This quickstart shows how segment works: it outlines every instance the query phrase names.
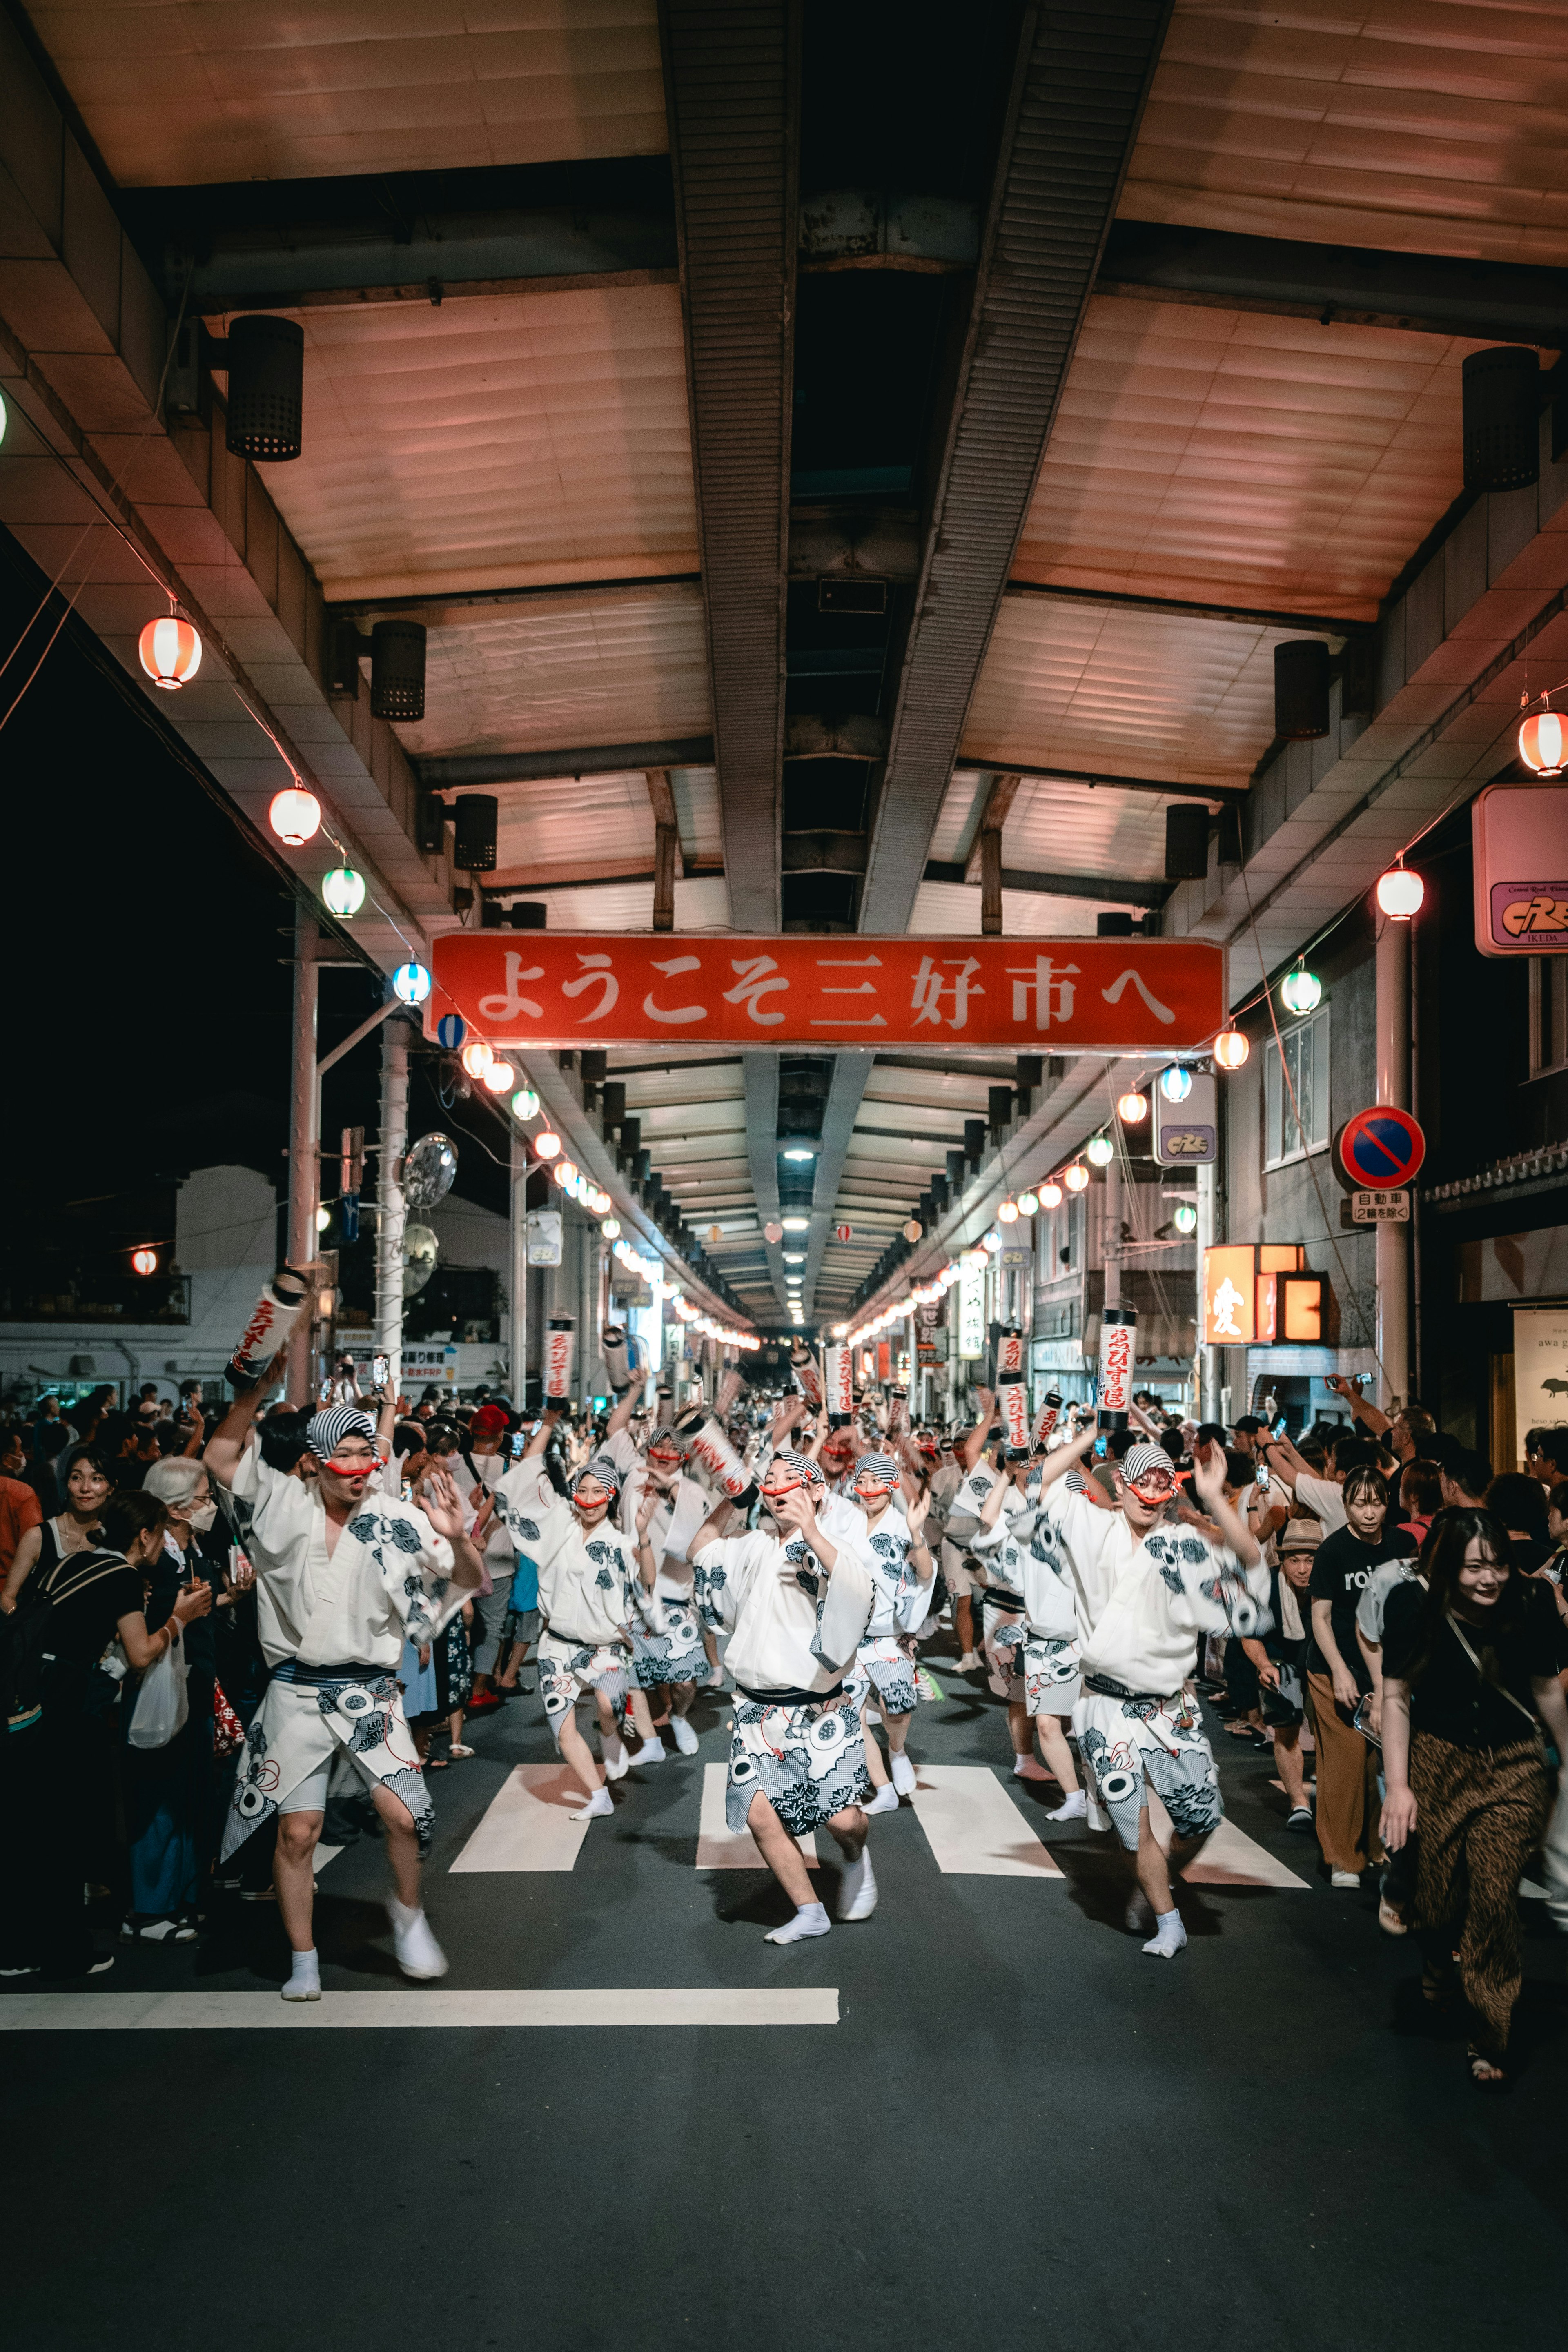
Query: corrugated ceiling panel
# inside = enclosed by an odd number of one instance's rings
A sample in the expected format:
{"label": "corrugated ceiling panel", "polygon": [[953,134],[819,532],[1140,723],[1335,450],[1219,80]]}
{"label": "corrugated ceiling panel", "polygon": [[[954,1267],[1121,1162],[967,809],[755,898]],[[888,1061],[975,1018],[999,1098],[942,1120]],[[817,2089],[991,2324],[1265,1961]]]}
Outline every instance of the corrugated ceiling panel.
{"label": "corrugated ceiling panel", "polygon": [[644,741],[705,733],[710,722],[700,591],[600,595],[586,593],[503,611],[461,626],[432,630],[427,644],[426,714],[420,725],[398,729],[400,739],[413,753],[539,751]]}
{"label": "corrugated ceiling panel", "polygon": [[1560,6],[1493,6],[1465,0],[1374,0],[1348,9],[1336,0],[1177,0],[1120,205],[1123,216],[1327,242],[1557,264],[1568,263],[1568,146],[1563,139],[1561,103],[1568,61],[1568,14]]}
{"label": "corrugated ceiling panel", "polygon": [[1056,761],[1065,768],[1169,779],[1175,784],[1245,784],[1273,738],[1273,646],[1292,631],[1041,597],[1005,600],[965,728],[965,756],[1043,774]]}
{"label": "corrugated ceiling panel", "polygon": [[1100,788],[1056,779],[1025,778],[1020,783],[1003,829],[1003,863],[1006,866],[1149,880],[1164,878],[1164,812],[1169,803],[1159,795]]}
{"label": "corrugated ceiling panel", "polygon": [[1109,296],[1091,303],[1014,565],[1014,577],[1087,588],[1217,600],[1372,620],[1388,584],[1462,488],[1460,368],[1473,341]]}
{"label": "corrugated ceiling panel", "polygon": [[972,1116],[985,1107],[986,1090],[992,1080],[986,1073],[972,1073],[961,1068],[951,1071],[920,1070],[890,1066],[879,1059],[868,1077],[860,1117],[877,1124],[870,1105],[889,1103],[956,1108],[960,1115]]}
{"label": "corrugated ceiling panel", "polygon": [[618,862],[637,859],[636,870],[651,869],[654,849],[654,820],[645,776],[641,771],[503,787],[493,794],[500,802],[497,863],[493,879],[504,880],[522,870],[547,882],[552,867],[579,880],[597,873],[613,874]]}
{"label": "corrugated ceiling panel", "polygon": [[29,14],[116,180],[127,186],[416,171],[660,152],[668,146],[656,0],[474,0],[455,13],[412,0],[204,0],[195,5],[168,5],[168,0],[45,0]]}
{"label": "corrugated ceiling panel", "polygon": [[[1079,938],[1095,936],[1098,902],[1005,890],[1002,893],[1004,933],[1008,937]],[[911,933],[955,937],[977,935],[980,891],[959,886],[925,883],[919,891],[910,925]]]}
{"label": "corrugated ceiling panel", "polygon": [[306,335],[304,455],[268,472],[268,487],[330,600],[483,590],[699,569],[679,289],[661,286],[559,291],[299,313]]}
{"label": "corrugated ceiling panel", "polygon": [[[544,890],[537,894],[549,908],[549,928],[553,931],[648,930],[652,921],[652,887],[651,883]],[[704,877],[675,885],[675,925],[677,931],[721,931],[729,929],[728,888],[722,877]]]}
{"label": "corrugated ceiling panel", "polygon": [[715,768],[678,768],[670,771],[670,785],[675,804],[680,845],[689,856],[718,857],[723,855],[720,793]]}

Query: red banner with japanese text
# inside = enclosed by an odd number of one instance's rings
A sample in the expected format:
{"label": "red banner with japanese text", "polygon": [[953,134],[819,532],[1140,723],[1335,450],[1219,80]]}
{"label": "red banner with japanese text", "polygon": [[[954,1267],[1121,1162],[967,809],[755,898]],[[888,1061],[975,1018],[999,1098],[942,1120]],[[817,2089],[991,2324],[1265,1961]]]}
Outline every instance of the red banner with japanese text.
{"label": "red banner with japanese text", "polygon": [[502,930],[447,933],[433,942],[434,985],[424,1007],[427,1036],[452,1013],[494,1047],[667,1044],[681,1039],[745,1045],[885,1047],[948,1042],[974,1046],[1111,1054],[1202,1050],[1226,1024],[1225,950],[1204,941],[1131,939],[889,939],[845,935],[734,936],[615,933],[519,934]]}

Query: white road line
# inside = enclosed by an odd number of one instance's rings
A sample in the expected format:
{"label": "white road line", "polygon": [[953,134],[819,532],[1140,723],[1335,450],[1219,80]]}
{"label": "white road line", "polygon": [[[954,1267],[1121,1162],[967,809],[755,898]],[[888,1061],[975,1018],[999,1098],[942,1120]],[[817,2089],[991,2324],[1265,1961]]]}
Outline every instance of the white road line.
{"label": "white road line", "polygon": [[572,1872],[590,1824],[574,1822],[569,1816],[585,1801],[578,1777],[561,1762],[518,1765],[502,1786],[450,1868],[452,1874],[475,1873]]}
{"label": "white road line", "polygon": [[318,1874],[344,1849],[339,1846],[318,1843],[313,1858],[313,1870]]}
{"label": "white road line", "polygon": [[[1195,1861],[1186,1866],[1182,1874],[1186,1881],[1200,1884],[1306,1888],[1310,1883],[1295,1874],[1226,1817],[1208,1840]],[[1155,1791],[1149,1790],[1152,1825],[1162,1846],[1168,1851],[1173,1832],[1169,1813]]]}
{"label": "white road line", "polygon": [[[734,1834],[727,1826],[724,1802],[729,1770],[726,1764],[708,1763],[703,1768],[699,1842],[696,1861],[697,1869],[744,1869],[765,1872],[767,1866],[749,1830]],[[809,1832],[796,1841],[808,1865],[816,1867],[819,1860],[814,1833]]]}
{"label": "white road line", "polygon": [[446,1991],[326,1992],[318,2003],[284,2002],[276,1993],[233,1992],[25,1994],[0,1999],[0,2032],[276,2030],[836,2025],[839,2021],[837,1988],[678,1988]]}
{"label": "white road line", "polygon": [[988,1767],[920,1765],[912,1806],[940,1870],[945,1874],[1017,1876],[1060,1880],[1064,1875],[1024,1815]]}

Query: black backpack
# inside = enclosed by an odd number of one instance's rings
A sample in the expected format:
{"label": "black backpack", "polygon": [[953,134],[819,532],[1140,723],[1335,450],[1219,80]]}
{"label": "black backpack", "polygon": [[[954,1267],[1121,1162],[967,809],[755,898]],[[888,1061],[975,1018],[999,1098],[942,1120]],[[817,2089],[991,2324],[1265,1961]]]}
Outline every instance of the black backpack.
{"label": "black backpack", "polygon": [[54,1608],[105,1577],[123,1570],[127,1563],[122,1554],[98,1550],[65,1555],[40,1579],[28,1578],[22,1587],[15,1612],[0,1617],[0,1702],[9,1733],[26,1731],[41,1720],[44,1677],[53,1657],[51,1637]]}

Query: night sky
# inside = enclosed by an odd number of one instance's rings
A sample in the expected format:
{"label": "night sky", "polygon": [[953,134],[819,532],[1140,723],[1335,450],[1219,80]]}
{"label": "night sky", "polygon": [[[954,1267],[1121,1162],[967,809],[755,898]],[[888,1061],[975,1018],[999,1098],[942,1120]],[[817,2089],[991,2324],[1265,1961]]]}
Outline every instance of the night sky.
{"label": "night sky", "polygon": [[[12,1076],[5,1159],[0,1281],[15,1300],[67,1268],[125,1276],[132,1247],[170,1240],[174,1179],[199,1165],[238,1161],[286,1183],[293,901],[284,877],[172,746],[157,718],[104,674],[112,662],[74,620],[63,628],[0,734],[8,852],[6,961]],[[440,1108],[434,1092],[435,1061],[420,1053],[412,1069],[411,1131],[443,1125],[459,1143],[459,1195],[504,1210],[505,1177],[465,1129],[504,1153],[502,1134],[477,1102]],[[360,1122],[375,1138],[380,1044],[374,1034],[327,1076],[322,1132]],[[48,583],[6,533],[0,531],[0,659],[16,646]],[[320,1045],[325,1051],[381,1002],[381,985],[368,971],[331,968],[322,973]],[[58,601],[34,625],[0,680],[2,718],[59,617]],[[323,1166],[323,1194],[337,1192],[335,1163]]]}

